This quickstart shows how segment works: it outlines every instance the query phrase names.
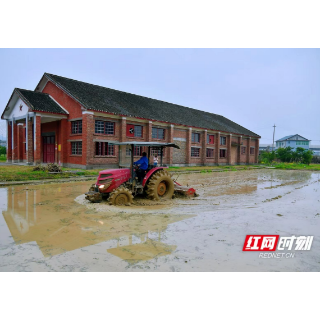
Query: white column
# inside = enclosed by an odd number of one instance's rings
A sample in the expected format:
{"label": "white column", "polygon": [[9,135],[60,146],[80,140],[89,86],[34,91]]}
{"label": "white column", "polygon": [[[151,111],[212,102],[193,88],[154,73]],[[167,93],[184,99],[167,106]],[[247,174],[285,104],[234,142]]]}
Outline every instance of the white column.
{"label": "white column", "polygon": [[[36,150],[36,113],[34,113],[33,117],[34,133],[34,139],[33,137],[34,145],[34,150]],[[35,160],[34,158],[34,162],[35,164]]]}
{"label": "white column", "polygon": [[9,121],[7,118],[6,123],[6,133],[7,137],[6,142],[6,150],[8,150],[8,121]]}
{"label": "white column", "polygon": [[28,155],[28,124],[29,116],[28,118],[28,113],[27,111],[26,118],[26,158],[27,162],[29,162]]}
{"label": "white column", "polygon": [[12,117],[12,163],[13,161],[13,156],[14,142],[14,117]]}

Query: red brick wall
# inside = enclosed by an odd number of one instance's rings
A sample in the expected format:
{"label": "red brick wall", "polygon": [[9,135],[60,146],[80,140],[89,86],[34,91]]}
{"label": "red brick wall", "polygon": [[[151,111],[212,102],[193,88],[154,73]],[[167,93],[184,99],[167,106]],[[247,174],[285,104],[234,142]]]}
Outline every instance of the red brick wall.
{"label": "red brick wall", "polygon": [[[238,161],[238,155],[240,151],[239,150],[239,146],[232,146],[231,144],[231,162],[230,163],[232,164],[236,164]],[[236,137],[232,136],[231,143],[232,144],[233,143],[238,144],[238,137]]]}
{"label": "red brick wall", "polygon": [[50,94],[61,106],[69,112],[69,119],[81,118],[82,114],[81,105],[59,88],[54,84],[49,81],[48,82],[42,91],[42,92]]}
{"label": "red brick wall", "polygon": [[250,139],[250,147],[254,147],[254,152],[253,156],[252,154],[250,154],[249,159],[249,163],[252,164],[256,162],[256,140],[254,140]]}
{"label": "red brick wall", "polygon": [[41,147],[42,143],[41,130],[41,116],[36,116],[36,138],[35,136],[36,142],[36,150],[34,150],[34,161],[35,163],[40,162],[42,162],[42,156]]}
{"label": "red brick wall", "polygon": [[[218,163],[221,164],[226,164],[228,163],[229,151],[230,153],[229,144],[229,135],[227,134],[221,133],[220,136],[221,137],[226,137],[226,145],[221,145],[220,142],[220,137],[219,139],[219,146],[218,159]],[[226,149],[226,156],[225,158],[221,158],[220,155],[220,149]]]}
{"label": "red brick wall", "polygon": [[69,125],[69,121],[68,123],[67,119],[63,119],[60,121],[59,128],[59,138],[60,136],[59,144],[61,145],[60,150],[60,152],[58,147],[58,159],[57,161],[63,164],[68,162],[68,154],[69,156],[68,144],[69,144],[67,140],[68,140],[69,132],[71,132],[72,131],[68,131]]}
{"label": "red brick wall", "polygon": [[17,123],[13,123],[13,136],[14,140],[13,142],[14,146],[13,144],[12,157],[13,161],[17,161],[18,159],[18,132]]}
{"label": "red brick wall", "polygon": [[23,161],[23,130],[23,126],[24,125],[21,124],[17,125],[17,154],[18,152],[17,159],[19,161]]}
{"label": "red brick wall", "polygon": [[[184,129],[178,129],[174,128],[173,133],[173,143],[177,144],[180,148],[181,149],[174,149],[173,152],[173,158],[172,163],[175,164],[187,164],[186,159],[187,155],[186,150],[187,152],[187,143],[188,133],[188,129],[182,130]],[[183,139],[186,141],[175,140],[175,138],[179,139]]]}
{"label": "red brick wall", "polygon": [[26,161],[30,163],[34,161],[34,153],[33,136],[33,122],[31,118],[28,123],[28,146],[27,157]]}
{"label": "red brick wall", "polygon": [[[190,138],[189,136],[190,142],[190,149],[187,150],[187,156],[189,153],[189,163],[191,164],[195,164],[199,165],[203,163],[202,156],[201,157],[202,147],[202,143],[203,136],[202,131],[194,130],[190,130],[190,134],[189,132]],[[191,157],[191,147],[200,147],[199,153],[199,157]],[[201,142],[197,143],[191,141],[192,135],[192,133],[199,133],[200,135],[200,141]]]}

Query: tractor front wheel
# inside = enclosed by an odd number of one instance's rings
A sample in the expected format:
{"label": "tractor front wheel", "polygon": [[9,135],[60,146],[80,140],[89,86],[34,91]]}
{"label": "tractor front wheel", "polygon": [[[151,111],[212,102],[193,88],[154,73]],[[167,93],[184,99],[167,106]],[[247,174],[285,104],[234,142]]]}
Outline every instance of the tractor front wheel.
{"label": "tractor front wheel", "polygon": [[171,176],[167,171],[161,170],[157,172],[150,178],[150,179],[148,183],[146,192],[148,196],[148,198],[154,200],[171,199],[173,195],[174,191],[174,183],[171,178]]}
{"label": "tractor front wheel", "polygon": [[108,199],[108,202],[113,205],[120,206],[128,205],[132,203],[133,201],[133,197],[132,192],[128,189],[124,187],[118,187],[118,188],[111,192]]}

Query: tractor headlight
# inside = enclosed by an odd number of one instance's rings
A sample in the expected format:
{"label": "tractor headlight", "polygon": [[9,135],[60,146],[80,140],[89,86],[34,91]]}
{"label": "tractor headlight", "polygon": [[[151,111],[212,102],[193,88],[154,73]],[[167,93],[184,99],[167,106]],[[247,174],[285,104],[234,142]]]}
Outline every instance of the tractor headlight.
{"label": "tractor headlight", "polygon": [[99,189],[103,189],[105,186],[106,185],[101,185],[100,184]]}

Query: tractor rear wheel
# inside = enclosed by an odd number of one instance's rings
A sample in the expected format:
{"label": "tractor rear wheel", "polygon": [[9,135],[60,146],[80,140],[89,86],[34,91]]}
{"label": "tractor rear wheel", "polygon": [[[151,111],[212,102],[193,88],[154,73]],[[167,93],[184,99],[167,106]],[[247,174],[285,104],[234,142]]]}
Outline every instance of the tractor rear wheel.
{"label": "tractor rear wheel", "polygon": [[119,187],[110,193],[108,200],[109,203],[113,205],[120,206],[128,205],[132,203],[133,201],[133,197],[132,193],[129,189],[119,186],[121,187]]}
{"label": "tractor rear wheel", "polygon": [[148,183],[146,192],[148,196],[148,198],[154,200],[171,199],[173,195],[174,191],[174,183],[172,179],[171,180],[171,176],[167,171],[163,170],[159,170],[150,178]]}

